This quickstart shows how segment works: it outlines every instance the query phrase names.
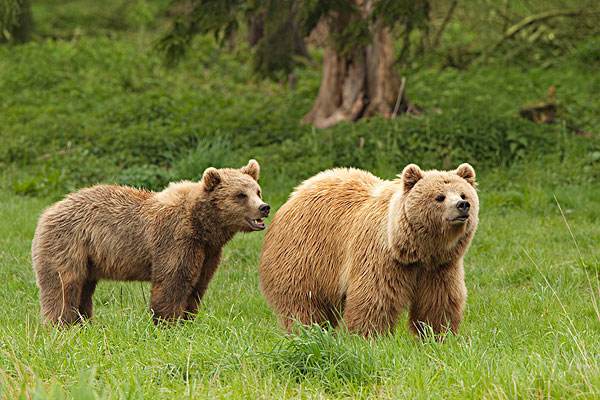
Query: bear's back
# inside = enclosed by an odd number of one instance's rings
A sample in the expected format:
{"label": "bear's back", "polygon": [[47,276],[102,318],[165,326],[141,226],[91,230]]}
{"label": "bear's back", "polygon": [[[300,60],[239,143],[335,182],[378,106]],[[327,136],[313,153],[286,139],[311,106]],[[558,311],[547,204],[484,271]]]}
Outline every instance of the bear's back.
{"label": "bear's back", "polygon": [[113,275],[127,275],[121,272],[128,268],[123,263],[137,264],[130,267],[136,274],[148,264],[149,253],[145,241],[145,225],[144,204],[151,197],[151,192],[123,186],[107,185],[99,185],[77,191],[51,206],[43,213],[37,226],[32,249],[37,258],[52,258],[54,254],[64,253],[75,254],[86,254],[90,261],[97,265],[99,277],[110,275],[109,270],[117,271]]}
{"label": "bear's back", "polygon": [[297,196],[303,196],[318,195],[327,191],[328,197],[333,196],[335,197],[340,196],[344,197],[349,196],[348,199],[355,198],[355,200],[360,201],[362,197],[359,195],[367,196],[372,188],[383,181],[369,172],[363,170],[352,168],[336,168],[325,170],[306,180],[297,187],[290,196],[290,200]]}
{"label": "bear's back", "polygon": [[84,224],[88,224],[94,220],[102,224],[121,225],[132,222],[132,218],[139,217],[139,212],[144,202],[151,196],[151,192],[140,190],[125,186],[109,185],[96,185],[70,194],[64,199],[49,207],[44,213],[42,218],[52,222],[59,228]]}
{"label": "bear's back", "polygon": [[321,172],[298,186],[287,201],[277,212],[267,231],[261,257],[260,274],[263,291],[272,304],[294,293],[309,293],[313,296],[318,296],[315,301],[334,303],[339,300],[340,288],[339,278],[346,258],[347,248],[354,234],[352,226],[360,220],[364,210],[369,208],[373,198],[373,193],[384,181],[365,171],[349,168],[337,168]]}
{"label": "bear's back", "polygon": [[299,234],[308,233],[310,237],[320,236],[321,247],[328,242],[334,247],[339,247],[345,239],[350,224],[357,219],[372,198],[372,192],[383,181],[368,172],[351,168],[336,168],[324,171],[305,181],[297,187],[291,195],[289,200],[279,209],[275,216],[267,235],[278,229],[278,225],[286,225],[283,230]]}

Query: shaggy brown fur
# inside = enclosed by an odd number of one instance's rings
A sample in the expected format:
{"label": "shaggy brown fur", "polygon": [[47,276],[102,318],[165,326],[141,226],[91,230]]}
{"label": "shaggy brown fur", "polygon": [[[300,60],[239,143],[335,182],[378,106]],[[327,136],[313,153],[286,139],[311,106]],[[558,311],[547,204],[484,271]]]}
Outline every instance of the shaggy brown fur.
{"label": "shaggy brown fur", "polygon": [[354,169],[336,169],[325,171],[301,184],[276,214],[266,235],[261,257],[260,272],[261,288],[269,303],[279,316],[281,324],[289,331],[295,319],[304,324],[329,322],[335,326],[342,315],[348,330],[366,335],[388,332],[394,328],[399,314],[405,308],[409,307],[411,330],[421,333],[425,323],[437,334],[449,328],[456,332],[461,320],[466,297],[463,267],[463,257],[468,248],[478,223],[478,198],[475,188],[475,172],[469,164],[463,164],[455,171],[422,171],[412,163],[404,169],[400,179],[384,181],[367,172]]}
{"label": "shaggy brown fur", "polygon": [[252,160],[242,169],[206,169],[200,182],[185,181],[171,184],[163,191],[156,193],[127,187],[102,185],[81,190],[48,208],[40,218],[32,244],[32,260],[40,292],[42,313],[45,321],[56,323],[72,323],[92,316],[92,296],[97,283],[100,279],[152,281],[151,306],[155,320],[189,317],[196,312],[199,303],[219,263],[222,247],[238,232],[264,229],[262,218],[268,215],[269,206],[262,201],[258,180],[260,167],[256,161]]}

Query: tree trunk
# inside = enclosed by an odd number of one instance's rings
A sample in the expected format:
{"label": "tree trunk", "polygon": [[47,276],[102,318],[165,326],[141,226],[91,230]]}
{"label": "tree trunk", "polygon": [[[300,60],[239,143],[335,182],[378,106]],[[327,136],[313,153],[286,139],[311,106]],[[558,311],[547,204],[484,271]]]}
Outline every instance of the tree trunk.
{"label": "tree trunk", "polygon": [[[341,121],[354,121],[362,117],[381,115],[389,119],[411,108],[404,94],[404,85],[394,67],[394,45],[388,28],[379,20],[369,25],[371,40],[369,44],[355,46],[350,50],[342,53],[331,43],[325,48],[323,60],[323,73],[319,92],[311,111],[304,117],[303,122],[319,128],[330,127]],[[328,28],[330,39],[333,32],[341,32],[353,18],[368,18],[372,8],[371,0],[354,0],[361,11],[361,15],[335,15],[329,18]]]}
{"label": "tree trunk", "polygon": [[29,41],[31,38],[31,34],[33,27],[33,20],[31,8],[31,4],[30,0],[19,0],[19,13],[17,17],[17,22],[15,26],[11,29],[11,35],[14,41],[18,43],[23,43]]}
{"label": "tree trunk", "polygon": [[0,0],[0,2],[4,1],[4,4],[0,4],[0,43],[6,43],[10,41],[18,43],[23,43],[30,40],[33,27],[33,19],[31,9],[31,0],[14,0],[11,2],[4,0]]}
{"label": "tree trunk", "polygon": [[265,13],[266,12],[262,11],[248,17],[247,22],[248,29],[247,38],[248,44],[252,47],[256,46],[262,38],[264,34]]}

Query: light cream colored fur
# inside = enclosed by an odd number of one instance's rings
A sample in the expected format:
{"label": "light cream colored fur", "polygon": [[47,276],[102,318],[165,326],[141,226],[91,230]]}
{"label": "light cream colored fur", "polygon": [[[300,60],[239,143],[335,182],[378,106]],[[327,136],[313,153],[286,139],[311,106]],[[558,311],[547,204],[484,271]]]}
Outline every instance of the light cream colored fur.
{"label": "light cream colored fur", "polygon": [[[388,332],[393,329],[402,310],[409,308],[411,330],[422,333],[424,325],[430,325],[437,334],[449,328],[456,331],[461,320],[466,297],[463,266],[463,259],[478,224],[478,198],[475,188],[475,171],[466,163],[454,171],[423,171],[411,164],[405,168],[399,180],[384,181],[367,172],[355,169],[335,169],[322,172],[301,184],[276,214],[267,232],[261,257],[260,278],[262,291],[285,328],[290,330],[294,319],[304,324],[329,322],[336,326],[342,316],[348,330],[366,335]],[[462,201],[461,194],[470,204],[467,222],[450,221],[458,216],[457,202]],[[440,195],[446,196],[441,203],[435,199]]]}

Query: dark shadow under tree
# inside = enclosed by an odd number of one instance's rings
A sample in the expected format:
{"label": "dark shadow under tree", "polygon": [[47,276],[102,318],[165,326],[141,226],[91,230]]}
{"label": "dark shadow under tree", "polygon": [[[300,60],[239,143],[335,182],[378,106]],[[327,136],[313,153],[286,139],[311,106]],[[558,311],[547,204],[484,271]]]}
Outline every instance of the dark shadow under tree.
{"label": "dark shadow under tree", "polygon": [[24,43],[30,40],[33,27],[33,17],[31,9],[31,0],[0,0],[0,42],[7,42]]}

